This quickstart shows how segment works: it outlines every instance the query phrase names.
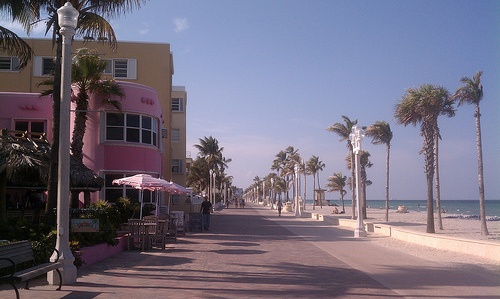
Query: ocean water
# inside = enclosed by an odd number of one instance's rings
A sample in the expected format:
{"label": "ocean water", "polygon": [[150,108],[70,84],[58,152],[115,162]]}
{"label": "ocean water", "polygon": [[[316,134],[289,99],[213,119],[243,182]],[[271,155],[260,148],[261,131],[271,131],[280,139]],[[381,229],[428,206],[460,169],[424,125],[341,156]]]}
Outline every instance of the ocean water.
{"label": "ocean water", "polygon": [[[480,215],[479,199],[476,200],[441,200],[441,208],[448,212],[445,214],[454,215]],[[399,205],[404,205],[411,211],[418,211],[416,210],[425,211],[426,209],[426,200],[389,200],[389,206],[391,210],[396,210]],[[485,202],[486,216],[500,216],[500,200],[486,200]],[[385,200],[367,200],[367,207],[372,208],[381,209],[385,209]],[[339,205],[341,204],[339,200],[329,200],[330,203]],[[345,200],[345,206],[351,206],[351,200]],[[312,205],[312,200],[307,200],[307,205]],[[436,208],[435,202],[433,207]]]}

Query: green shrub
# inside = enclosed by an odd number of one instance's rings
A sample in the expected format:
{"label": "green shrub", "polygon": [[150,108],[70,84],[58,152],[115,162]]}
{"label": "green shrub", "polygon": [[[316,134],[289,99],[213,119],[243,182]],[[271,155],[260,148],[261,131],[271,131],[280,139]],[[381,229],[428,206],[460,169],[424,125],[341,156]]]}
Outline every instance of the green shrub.
{"label": "green shrub", "polygon": [[83,219],[99,219],[99,232],[70,232],[70,241],[75,250],[78,250],[79,248],[104,243],[114,246],[118,243],[116,239],[117,236],[116,231],[121,223],[121,218],[118,210],[106,201],[100,200],[97,202],[92,204],[86,209],[80,211],[79,217]]}

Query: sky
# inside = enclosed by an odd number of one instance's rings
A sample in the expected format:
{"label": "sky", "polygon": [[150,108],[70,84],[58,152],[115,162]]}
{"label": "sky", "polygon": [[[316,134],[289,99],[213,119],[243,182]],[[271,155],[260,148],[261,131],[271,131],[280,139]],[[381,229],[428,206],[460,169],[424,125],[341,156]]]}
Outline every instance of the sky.
{"label": "sky", "polygon": [[[483,71],[484,96],[481,105],[481,118],[486,199],[500,199],[500,120],[500,1],[449,0],[437,1],[418,0],[370,1],[308,0],[238,0],[190,1],[149,0],[140,9],[110,21],[119,40],[170,43],[175,69],[172,85],[185,86],[188,95],[187,110],[187,147],[194,158],[197,152],[194,146],[201,138],[212,136],[218,140],[225,157],[232,159],[226,172],[233,177],[233,184],[242,188],[248,187],[256,176],[263,177],[271,172],[270,168],[277,153],[292,145],[306,161],[315,154],[326,165],[320,176],[321,187],[325,187],[328,177],[337,172],[349,175],[345,160],[347,153],[346,142],[326,129],[346,116],[364,126],[383,120],[390,124],[394,135],[391,145],[390,172],[390,198],[400,200],[426,200],[426,177],[424,171],[424,156],[419,153],[423,144],[419,127],[398,125],[394,117],[394,107],[408,88],[417,88],[423,84],[441,85],[451,93],[461,86],[460,77],[471,77],[479,70]],[[477,151],[473,106],[460,106],[453,118],[439,117],[442,140],[439,145],[441,196],[443,200],[479,198],[477,175]],[[370,138],[364,138],[362,148],[370,153],[373,166],[366,171],[373,184],[367,189],[367,199],[385,199],[385,146],[371,144]],[[312,198],[312,177],[308,177],[308,198]],[[339,193],[326,193],[326,199],[339,199]],[[43,36],[42,30],[36,30],[31,37]],[[0,25],[10,28],[16,25],[0,21]]]}

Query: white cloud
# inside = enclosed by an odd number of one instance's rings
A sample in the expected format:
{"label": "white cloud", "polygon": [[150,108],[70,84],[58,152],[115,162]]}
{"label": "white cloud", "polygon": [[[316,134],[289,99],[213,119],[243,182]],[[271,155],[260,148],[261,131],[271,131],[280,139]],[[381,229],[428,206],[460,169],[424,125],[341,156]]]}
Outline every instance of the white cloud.
{"label": "white cloud", "polygon": [[186,30],[189,29],[189,25],[187,19],[183,18],[175,18],[173,21],[175,28],[175,32],[181,32]]}

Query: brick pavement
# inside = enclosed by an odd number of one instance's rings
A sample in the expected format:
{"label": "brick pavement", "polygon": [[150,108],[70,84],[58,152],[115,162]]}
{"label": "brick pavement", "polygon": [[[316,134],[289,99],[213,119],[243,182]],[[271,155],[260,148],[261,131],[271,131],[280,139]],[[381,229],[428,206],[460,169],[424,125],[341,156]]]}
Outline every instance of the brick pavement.
{"label": "brick pavement", "polygon": [[[470,273],[431,263],[374,245],[367,239],[354,239],[351,231],[325,226],[310,219],[297,219],[287,212],[280,218],[271,209],[249,204],[245,209],[229,209],[213,213],[210,232],[201,233],[189,233],[175,244],[170,244],[164,252],[158,249],[143,252],[137,251],[124,252],[95,264],[78,270],[78,279],[76,284],[64,286],[62,291],[56,291],[42,279],[36,282],[31,290],[21,290],[21,298],[57,299],[128,298],[351,298],[459,298],[492,298],[500,293],[498,276],[491,278],[481,271],[478,277]],[[0,288],[0,298],[14,298],[14,291],[7,286]],[[463,275],[468,281],[454,282],[454,278],[464,280]],[[453,295],[452,289],[460,293]]]}

